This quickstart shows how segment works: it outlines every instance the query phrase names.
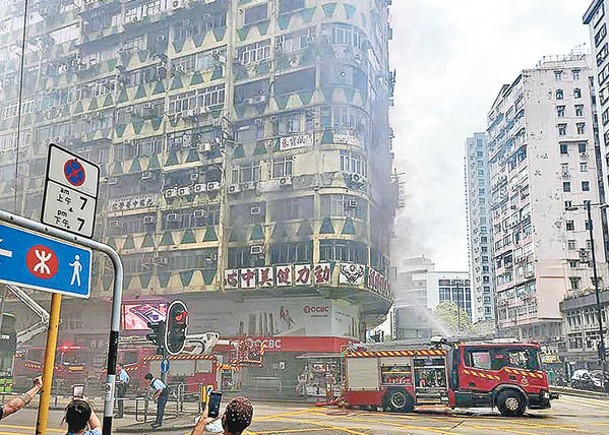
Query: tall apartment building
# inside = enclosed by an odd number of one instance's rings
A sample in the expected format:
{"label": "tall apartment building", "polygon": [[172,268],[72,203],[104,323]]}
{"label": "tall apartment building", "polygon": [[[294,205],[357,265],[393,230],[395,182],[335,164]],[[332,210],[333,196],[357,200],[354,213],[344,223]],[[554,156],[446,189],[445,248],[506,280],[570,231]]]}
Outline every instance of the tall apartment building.
{"label": "tall apartment building", "polygon": [[391,335],[394,340],[423,340],[431,338],[432,332],[431,313],[427,304],[428,274],[436,268],[432,260],[423,256],[404,259],[392,288],[394,301],[391,311]]}
{"label": "tall apartment building", "polygon": [[[192,307],[191,332],[219,331],[223,336],[281,337],[267,347],[267,353],[317,350],[338,351],[347,342],[364,337],[367,328],[382,321],[390,306],[388,249],[397,199],[397,186],[392,181],[391,131],[388,120],[395,80],[389,68],[389,0],[326,1],[322,0],[121,0],[101,1],[29,0],[20,121],[18,129],[19,49],[24,0],[0,0],[0,208],[39,219],[48,142],[56,142],[101,165],[103,180],[95,237],[114,246],[121,254],[125,270],[125,330],[146,329],[135,316],[143,303],[160,311],[177,295]],[[107,331],[95,308],[111,295],[112,273],[107,263],[96,263],[94,299],[87,304],[65,304],[63,335],[84,346],[106,339]]]}
{"label": "tall apartment building", "polygon": [[[597,204],[601,195],[599,185],[600,166],[596,156],[593,107],[594,92],[590,59],[586,55],[573,53],[563,57],[542,59],[535,68],[522,71],[512,83],[503,86],[489,112],[487,129],[491,184],[491,205],[496,282],[498,323],[500,329],[520,338],[533,338],[544,342],[554,352],[562,342],[560,303],[568,292],[591,287],[590,242],[586,212],[582,206],[587,200]],[[597,265],[601,277],[606,283],[607,269],[599,207],[592,207]]]}
{"label": "tall apartment building", "polygon": [[465,152],[465,177],[468,241],[468,259],[470,274],[473,308],[473,322],[495,320],[494,307],[494,286],[491,225],[490,204],[490,182],[488,156],[485,133],[479,132],[466,139]]}

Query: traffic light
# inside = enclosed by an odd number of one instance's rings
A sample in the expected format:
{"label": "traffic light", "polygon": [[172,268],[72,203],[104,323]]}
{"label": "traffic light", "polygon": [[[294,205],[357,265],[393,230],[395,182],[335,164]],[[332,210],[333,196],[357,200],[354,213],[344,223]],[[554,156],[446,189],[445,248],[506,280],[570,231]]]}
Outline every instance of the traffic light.
{"label": "traffic light", "polygon": [[148,322],[147,325],[152,331],[152,332],[146,335],[146,339],[152,342],[156,347],[156,351],[157,355],[163,355],[165,346],[165,337],[166,325],[165,321],[160,321],[156,322]]}
{"label": "traffic light", "polygon": [[181,353],[184,348],[186,339],[188,324],[188,312],[185,304],[180,301],[174,301],[169,306],[167,314],[167,327],[165,333],[165,347],[169,355],[176,355]]}

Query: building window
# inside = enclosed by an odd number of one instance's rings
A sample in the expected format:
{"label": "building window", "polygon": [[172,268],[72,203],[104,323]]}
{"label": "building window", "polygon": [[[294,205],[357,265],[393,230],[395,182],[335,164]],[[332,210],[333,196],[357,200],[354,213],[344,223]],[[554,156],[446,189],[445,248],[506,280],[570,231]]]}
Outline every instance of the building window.
{"label": "building window", "polygon": [[271,203],[271,221],[276,222],[282,222],[299,219],[309,219],[314,217],[314,211],[313,196],[308,196],[304,197],[292,198],[273,201]]}
{"label": "building window", "polygon": [[585,162],[580,162],[580,172],[587,172],[587,163]]}
{"label": "building window", "polygon": [[556,98],[557,100],[561,100],[564,99],[564,93],[562,89],[557,89],[556,92]]}
{"label": "building window", "polygon": [[587,149],[587,144],[585,143],[579,143],[578,145],[578,149],[579,153],[586,153]]}
{"label": "building window", "polygon": [[575,108],[575,115],[579,117],[584,116],[584,106],[582,105],[576,105]]}
{"label": "building window", "polygon": [[301,31],[279,36],[275,39],[275,51],[282,54],[290,54],[307,48],[314,42],[315,36],[315,28],[310,28]]}
{"label": "building window", "polygon": [[337,261],[352,262],[360,264],[368,264],[368,247],[364,244],[356,241],[340,240],[320,240],[320,261]]}
{"label": "building window", "polygon": [[308,263],[312,261],[312,242],[293,242],[295,243],[276,244],[271,246],[271,258],[272,264],[285,264],[304,263]]}
{"label": "building window", "polygon": [[568,240],[568,250],[576,250],[577,248],[577,244],[576,240]]}
{"label": "building window", "polygon": [[570,201],[564,201],[564,204],[565,210],[569,210],[572,206],[572,201],[568,200]]}
{"label": "building window", "polygon": [[575,88],[574,91],[574,98],[578,99],[579,97],[580,99],[582,95],[581,90],[580,88]]}
{"label": "building window", "polygon": [[582,187],[582,191],[589,191],[590,189],[590,185],[588,181],[582,181],[581,183]]}
{"label": "building window", "polygon": [[567,131],[567,124],[558,124],[558,130],[559,136],[565,136]]}
{"label": "building window", "polygon": [[581,286],[581,278],[577,277],[570,277],[569,280],[570,280],[571,290],[579,290]]}
{"label": "building window", "polygon": [[563,182],[563,191],[566,192],[570,192],[571,190],[571,183],[569,182]]}
{"label": "building window", "polygon": [[572,220],[567,220],[566,223],[566,227],[567,231],[573,231],[575,230],[574,221]]}
{"label": "building window", "polygon": [[271,49],[270,40],[266,40],[253,43],[239,49],[239,56],[242,65],[246,65],[263,61],[270,58],[271,53]]}
{"label": "building window", "polygon": [[598,45],[602,42],[605,37],[607,33],[606,24],[603,24],[599,30],[595,35],[595,46],[598,47]]}
{"label": "building window", "polygon": [[557,111],[557,116],[560,117],[564,117],[565,115],[565,106],[563,105],[556,107]]}
{"label": "building window", "polygon": [[293,172],[293,157],[287,157],[280,159],[274,159],[272,166],[272,174],[273,178],[280,178],[285,177],[292,176]]}
{"label": "building window", "polygon": [[368,202],[364,199],[355,196],[338,194],[320,195],[321,205],[321,213],[322,217],[349,217],[357,219],[366,220],[367,218],[367,214]]}
{"label": "building window", "polygon": [[580,70],[572,70],[572,79],[575,80],[579,80],[580,78]]}
{"label": "building window", "polygon": [[577,268],[578,266],[578,261],[576,260],[571,260],[567,261],[569,262],[569,267],[572,268]]}
{"label": "building window", "polygon": [[566,155],[568,154],[568,144],[564,143],[561,143],[560,146],[560,153]]}
{"label": "building window", "polygon": [[585,123],[578,123],[576,124],[577,128],[577,133],[581,135],[585,133]]}
{"label": "building window", "polygon": [[253,162],[249,163],[246,163],[233,167],[232,172],[232,183],[235,184],[250,182],[256,182],[260,181],[260,162]]}
{"label": "building window", "polygon": [[344,151],[344,150],[340,152],[340,163],[341,171],[347,173],[354,174],[358,174],[364,177],[368,177],[367,168],[367,160],[359,153],[351,151]]}
{"label": "building window", "polygon": [[590,221],[586,219],[585,222],[585,230],[588,231],[590,230]]}
{"label": "building window", "polygon": [[554,71],[555,76],[555,80],[557,81],[561,81],[562,79],[562,77],[563,71]]}
{"label": "building window", "polygon": [[246,26],[253,24],[262,22],[267,20],[268,16],[267,5],[266,3],[261,5],[249,8],[244,11],[244,18],[243,25]]}
{"label": "building window", "polygon": [[282,14],[291,13],[300,9],[304,9],[305,5],[305,0],[279,0],[279,13]]}

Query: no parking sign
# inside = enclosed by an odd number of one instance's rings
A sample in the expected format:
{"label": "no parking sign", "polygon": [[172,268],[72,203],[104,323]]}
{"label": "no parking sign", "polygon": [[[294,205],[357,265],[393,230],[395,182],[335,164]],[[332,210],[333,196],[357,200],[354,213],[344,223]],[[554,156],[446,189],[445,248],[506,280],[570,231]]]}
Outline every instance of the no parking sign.
{"label": "no parking sign", "polygon": [[99,167],[92,163],[54,144],[50,144],[47,168],[47,174],[43,204],[42,223],[90,238],[93,235],[99,184]]}

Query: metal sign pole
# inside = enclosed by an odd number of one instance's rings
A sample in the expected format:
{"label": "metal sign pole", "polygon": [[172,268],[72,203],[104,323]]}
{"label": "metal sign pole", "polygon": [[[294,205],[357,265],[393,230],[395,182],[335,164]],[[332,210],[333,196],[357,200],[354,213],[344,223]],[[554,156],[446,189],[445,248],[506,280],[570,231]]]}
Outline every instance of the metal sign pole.
{"label": "metal sign pole", "polygon": [[101,252],[110,257],[115,270],[114,288],[113,293],[111,326],[108,357],[107,378],[103,425],[103,435],[110,435],[112,432],[114,385],[116,374],[116,366],[120,325],[123,283],[123,267],[119,254],[111,247],[102,243],[75,235],[62,230],[47,226],[37,222],[0,210],[0,221],[5,222],[65,241]]}
{"label": "metal sign pole", "polygon": [[62,295],[54,293],[52,297],[50,317],[45,353],[43,376],[43,387],[41,392],[36,429],[36,435],[42,435],[46,434],[50,402],[54,367],[55,367],[55,361],[59,323]]}

